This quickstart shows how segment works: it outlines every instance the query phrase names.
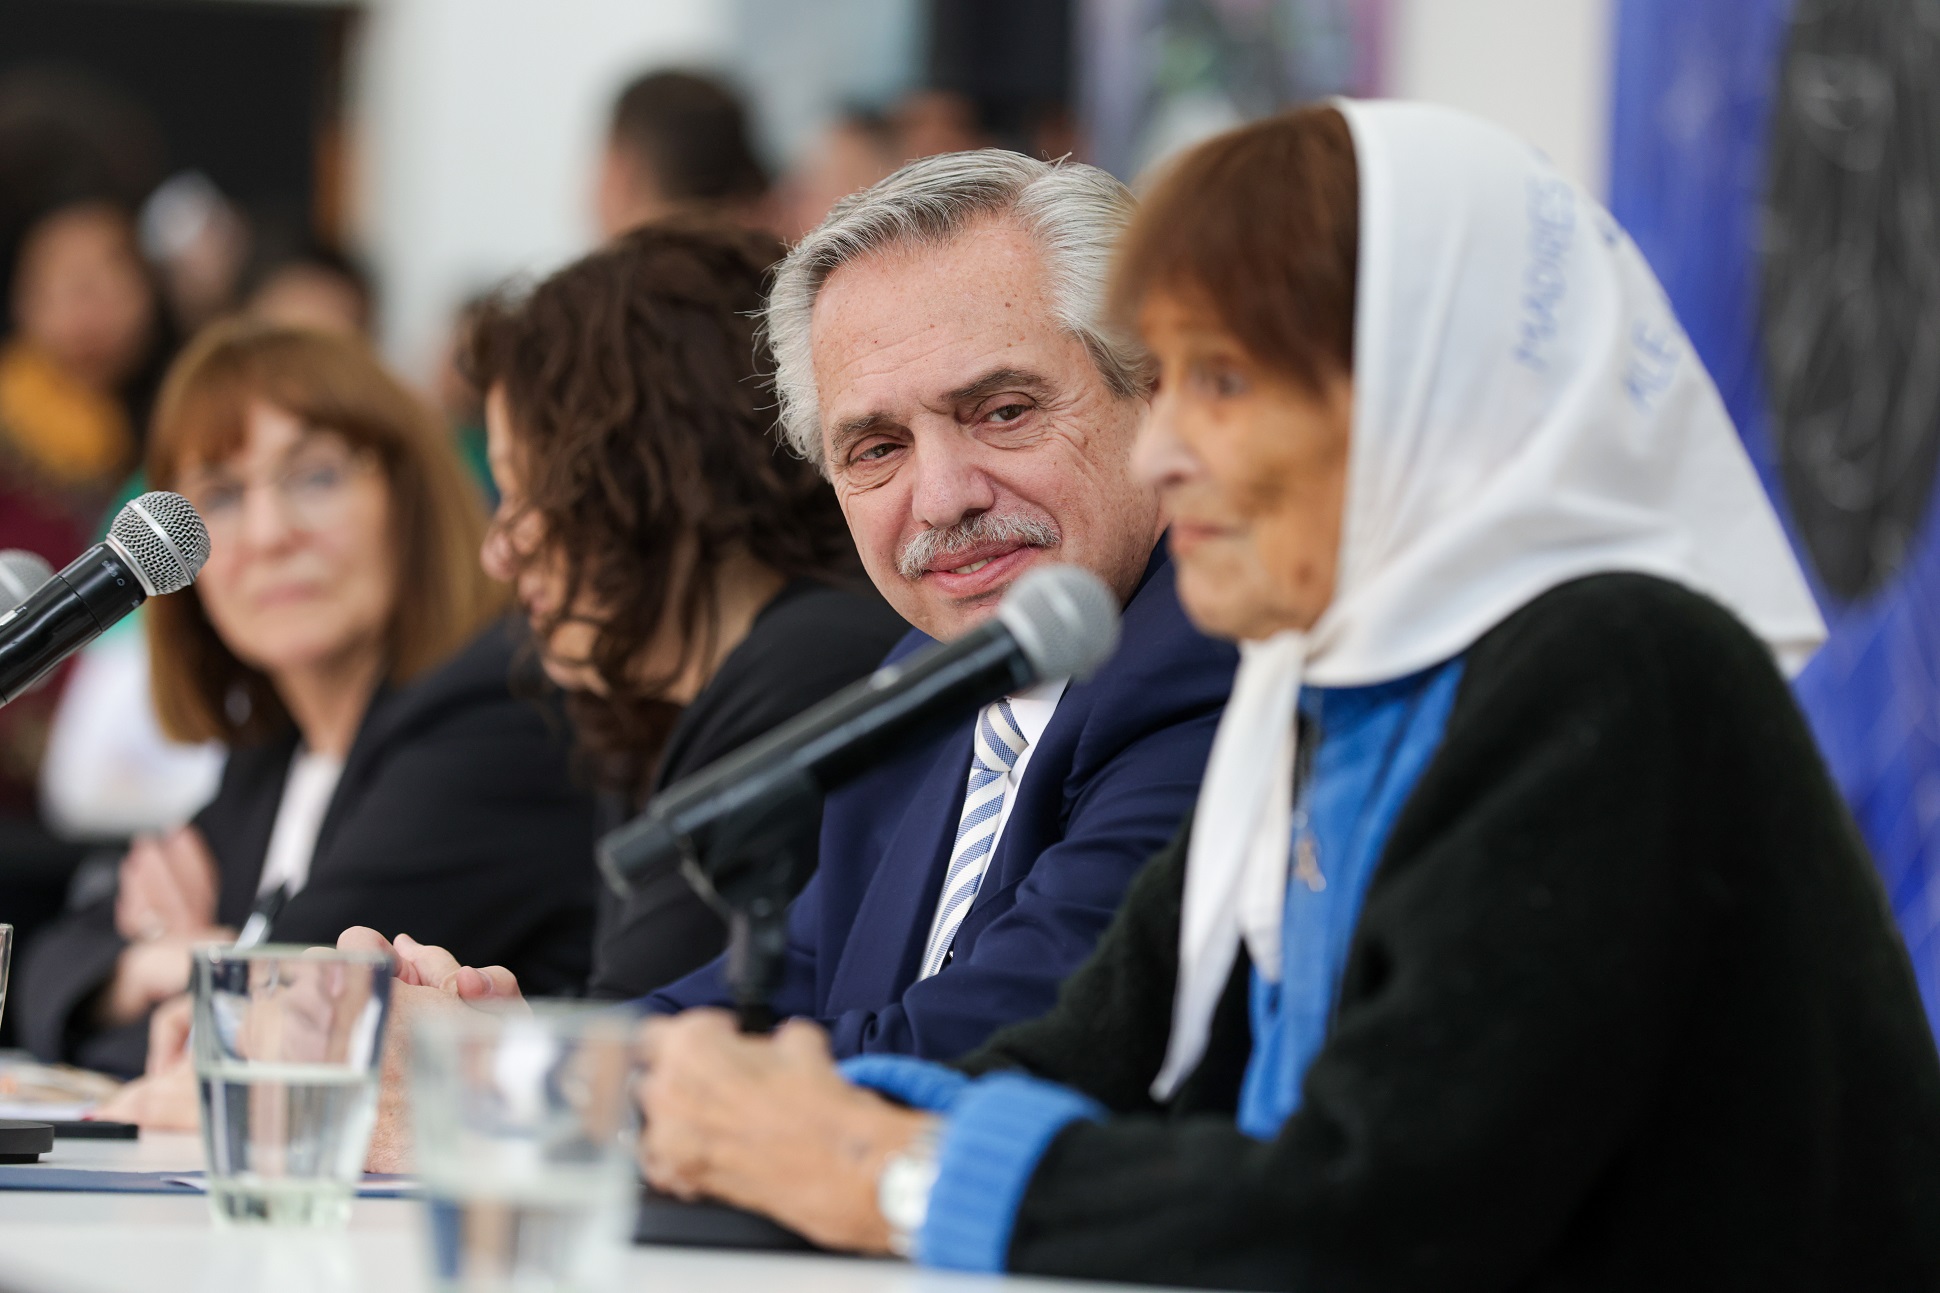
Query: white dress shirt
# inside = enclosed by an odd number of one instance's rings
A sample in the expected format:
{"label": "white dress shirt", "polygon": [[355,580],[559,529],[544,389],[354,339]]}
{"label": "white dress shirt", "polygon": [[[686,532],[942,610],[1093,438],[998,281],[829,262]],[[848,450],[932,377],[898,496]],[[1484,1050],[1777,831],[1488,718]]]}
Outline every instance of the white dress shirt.
{"label": "white dress shirt", "polygon": [[322,823],[344,767],[344,760],[300,749],[292,762],[274,823],[257,892],[264,895],[282,884],[291,897],[305,886]]}

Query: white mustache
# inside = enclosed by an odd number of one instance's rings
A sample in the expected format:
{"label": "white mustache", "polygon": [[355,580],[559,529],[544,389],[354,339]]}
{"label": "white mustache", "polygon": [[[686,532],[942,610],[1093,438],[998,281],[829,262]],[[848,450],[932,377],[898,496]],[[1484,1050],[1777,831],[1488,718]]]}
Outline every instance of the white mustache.
{"label": "white mustache", "polygon": [[1048,520],[1021,514],[980,513],[945,529],[924,531],[906,542],[897,557],[897,571],[906,579],[917,579],[939,558],[989,543],[1018,543],[1031,548],[1054,548],[1062,539],[1057,527]]}

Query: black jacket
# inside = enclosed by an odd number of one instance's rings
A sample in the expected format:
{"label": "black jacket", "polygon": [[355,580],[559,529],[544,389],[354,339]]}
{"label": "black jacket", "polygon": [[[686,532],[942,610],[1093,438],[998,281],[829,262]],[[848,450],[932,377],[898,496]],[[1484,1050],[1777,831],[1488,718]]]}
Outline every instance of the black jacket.
{"label": "black jacket", "polygon": [[[285,905],[268,934],[275,942],[332,945],[345,927],[361,924],[445,946],[465,964],[508,966],[534,996],[575,991],[587,971],[595,908],[596,879],[591,856],[593,801],[569,775],[570,733],[555,705],[530,699],[538,684],[513,686],[513,670],[523,629],[507,621],[490,626],[449,661],[405,686],[381,688],[365,714],[321,826],[306,885]],[[97,1031],[88,1016],[124,945],[114,929],[112,896],[66,918],[37,937],[25,952],[9,1006],[19,1012],[22,1039],[39,1055],[118,1073],[140,1073],[147,1048],[145,1022]],[[250,911],[298,737],[293,731],[276,741],[231,752],[215,799],[195,819],[219,865],[218,923],[240,928]]]}
{"label": "black jacket", "polygon": [[[771,600],[672,729],[653,786],[656,792],[707,766],[875,670],[910,627],[872,590],[851,590],[796,579]],[[696,894],[676,869],[646,879],[624,902],[603,890],[590,995],[614,999],[636,998],[675,980],[713,959],[725,945],[726,925]],[[821,816],[803,821],[799,847],[809,860],[816,858]],[[620,804],[611,798],[603,807],[610,825],[618,825],[625,815]]]}
{"label": "black jacket", "polygon": [[1118,1116],[1066,1128],[1037,1166],[1008,1251],[1013,1271],[1225,1287],[1345,1290],[1940,1290],[1940,1068],[1908,961],[1869,861],[1786,688],[1761,645],[1719,607],[1667,583],[1639,576],[1596,576],[1548,593],[1488,634],[1471,651],[1443,744],[1398,818],[1357,927],[1329,1040],[1305,1077],[1302,1107],[1267,1144],[1243,1137],[1233,1119],[1250,1043],[1242,956],[1201,1066],[1166,1109],[1147,1095],[1165,1048],[1175,983],[1184,838],[1143,871],[1111,931],[1047,1017],[1007,1030],[964,1063],[972,1072],[1017,1067],[1090,1092]]}

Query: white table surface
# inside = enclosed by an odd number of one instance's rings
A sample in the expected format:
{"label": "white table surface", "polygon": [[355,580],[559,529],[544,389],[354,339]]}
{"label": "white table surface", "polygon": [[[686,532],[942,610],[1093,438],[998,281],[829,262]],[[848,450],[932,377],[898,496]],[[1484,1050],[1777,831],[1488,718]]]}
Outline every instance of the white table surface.
{"label": "white table surface", "polygon": [[[346,1232],[327,1233],[215,1228],[204,1197],[56,1192],[0,1191],[0,1290],[11,1293],[417,1293],[430,1288],[420,1203],[411,1200],[357,1199]],[[1121,1285],[975,1277],[923,1271],[900,1262],[807,1255],[744,1254],[633,1246],[620,1256],[612,1285],[613,1293],[751,1293],[798,1289],[805,1293],[964,1293],[978,1289],[1022,1293],[1104,1293]],[[184,1171],[202,1168],[201,1146],[196,1135],[149,1135],[136,1142],[61,1139],[41,1161],[49,1166],[97,1170]]]}

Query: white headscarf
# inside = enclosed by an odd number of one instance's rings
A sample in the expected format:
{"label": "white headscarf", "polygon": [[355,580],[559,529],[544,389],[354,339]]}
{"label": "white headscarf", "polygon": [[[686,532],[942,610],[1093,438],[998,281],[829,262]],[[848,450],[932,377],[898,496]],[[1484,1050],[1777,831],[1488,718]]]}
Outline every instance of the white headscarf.
{"label": "white headscarf", "polygon": [[1677,581],[1721,601],[1762,638],[1789,672],[1801,667],[1824,637],[1823,623],[1785,537],[1719,398],[1649,268],[1609,214],[1515,136],[1459,112],[1418,103],[1338,102],[1352,132],[1359,174],[1360,218],[1353,413],[1341,548],[1333,602],[1311,630],[1243,644],[1241,666],[1210,757],[1189,848],[1171,1044],[1152,1092],[1164,1100],[1197,1065],[1242,937],[1258,972],[1277,980],[1289,850],[1295,707],[1302,682],[1345,687],[1393,680],[1454,657],[1542,592],[1596,571],[1644,572]]}

